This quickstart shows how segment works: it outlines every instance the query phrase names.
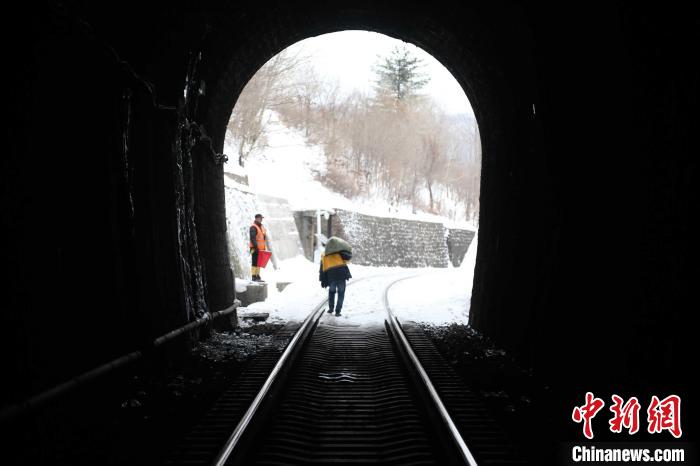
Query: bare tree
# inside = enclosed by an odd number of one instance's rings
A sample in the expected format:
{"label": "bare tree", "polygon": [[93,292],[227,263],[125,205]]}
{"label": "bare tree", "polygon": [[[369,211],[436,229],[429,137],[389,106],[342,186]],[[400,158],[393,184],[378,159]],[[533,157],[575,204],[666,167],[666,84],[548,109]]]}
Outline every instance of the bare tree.
{"label": "bare tree", "polygon": [[317,175],[331,188],[349,197],[384,197],[395,207],[410,205],[414,212],[420,210],[472,220],[478,216],[480,145],[477,125],[473,118],[448,116],[430,99],[418,93],[428,80],[420,71],[421,61],[412,57],[405,47],[396,49],[377,64],[377,92],[371,96],[355,92],[343,97],[337,82],[328,82],[321,80],[300,54],[280,54],[265,64],[245,88],[234,110],[228,128],[238,145],[241,166],[250,154],[265,147],[265,129],[273,109],[285,124],[303,131],[308,143],[321,146],[326,156],[326,171]]}
{"label": "bare tree", "polygon": [[299,94],[300,83],[307,83],[308,79],[299,79],[298,73],[309,58],[300,50],[295,53],[284,51],[278,54],[266,63],[251,79],[244,88],[235,106],[227,127],[230,136],[235,140],[237,146],[239,163],[242,167],[246,160],[252,152],[264,148],[266,144],[265,131],[270,119],[269,110],[275,110],[288,105],[293,105],[295,101],[295,95]]}
{"label": "bare tree", "polygon": [[429,204],[430,212],[435,213],[435,202],[433,190],[434,184],[440,180],[441,171],[444,166],[444,154],[436,135],[431,134],[423,136],[424,173],[426,186],[429,194]]}

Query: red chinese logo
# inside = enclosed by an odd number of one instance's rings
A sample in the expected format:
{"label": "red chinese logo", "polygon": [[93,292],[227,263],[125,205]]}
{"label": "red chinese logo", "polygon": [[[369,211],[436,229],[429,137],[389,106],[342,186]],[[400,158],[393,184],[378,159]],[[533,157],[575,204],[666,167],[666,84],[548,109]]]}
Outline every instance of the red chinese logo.
{"label": "red chinese logo", "polygon": [[593,438],[592,426],[591,420],[604,405],[604,402],[600,399],[595,397],[591,392],[586,392],[586,403],[580,407],[575,407],[572,413],[572,417],[573,421],[579,423],[583,422],[583,432],[586,438],[591,439]]}
{"label": "red chinese logo", "polygon": [[[681,398],[676,395],[671,395],[661,400],[656,396],[652,396],[647,412],[648,425],[647,430],[650,434],[660,433],[665,430],[669,431],[676,439],[682,436],[680,409],[681,405]],[[633,397],[626,401],[620,396],[613,394],[612,399],[613,403],[609,409],[614,415],[608,422],[610,431],[614,433],[621,433],[623,429],[627,429],[630,435],[637,433],[639,429],[639,412],[641,408],[637,398]],[[592,420],[605,404],[603,400],[594,396],[592,392],[587,392],[585,405],[573,407],[572,420],[577,423],[583,423],[583,433],[586,438],[593,439]]]}
{"label": "red chinese logo", "polygon": [[658,397],[653,396],[647,411],[648,419],[648,432],[652,434],[661,432],[666,429],[676,438],[681,438],[682,432],[680,422],[680,408],[681,400],[679,396],[675,395],[671,395],[660,401]]}
{"label": "red chinese logo", "polygon": [[610,408],[614,415],[614,416],[609,422],[611,432],[620,433],[623,427],[627,429],[629,434],[634,434],[638,432],[639,428],[639,415],[640,405],[636,397],[631,397],[623,406],[623,399],[617,395],[613,394],[612,397],[614,403]]}

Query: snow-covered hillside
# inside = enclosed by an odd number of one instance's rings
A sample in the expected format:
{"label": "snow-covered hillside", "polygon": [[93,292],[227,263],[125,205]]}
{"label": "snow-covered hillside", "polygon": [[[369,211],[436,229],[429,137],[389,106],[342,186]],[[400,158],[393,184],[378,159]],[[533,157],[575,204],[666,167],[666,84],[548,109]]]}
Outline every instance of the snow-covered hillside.
{"label": "snow-covered hillside", "polygon": [[[238,166],[235,141],[227,139],[224,151],[230,157],[223,170],[239,177],[247,177],[248,186],[239,186],[241,191],[287,199],[293,210],[340,208],[375,216],[392,217],[443,223],[449,227],[476,229],[473,225],[463,222],[453,222],[446,218],[425,213],[413,214],[409,206],[397,210],[380,198],[348,199],[332,191],[316,180],[315,174],[325,171],[325,157],[320,147],[307,145],[303,134],[282,124],[274,113],[270,113],[266,130],[267,148],[260,153],[252,154],[245,167]],[[401,318],[436,323],[467,323],[477,240],[475,236],[460,267],[413,269],[394,267],[365,267],[351,264],[351,271],[358,284],[348,287],[342,321],[363,324],[379,322],[384,318],[383,295],[386,291],[389,304]],[[276,269],[268,266],[261,274],[269,284],[267,301],[250,305],[251,310],[269,312],[272,319],[289,320],[303,319],[312,307],[318,304],[327,293],[318,283],[318,265],[301,256],[280,261]],[[252,207],[247,205],[243,213],[240,207],[227,205],[227,211],[240,216],[238,223],[250,221],[245,216],[251,216]],[[239,293],[245,289],[247,280],[236,279]],[[277,291],[277,282],[291,282],[282,292]],[[399,278],[405,278],[392,285],[387,293],[387,287]],[[227,185],[235,182],[227,178]],[[234,201],[227,198],[227,204]]]}
{"label": "snow-covered hillside", "polygon": [[[392,207],[387,200],[377,196],[348,199],[341,195],[330,190],[315,178],[315,173],[324,173],[326,168],[325,157],[321,147],[307,145],[304,135],[298,130],[286,127],[280,120],[276,112],[268,112],[265,117],[268,122],[265,131],[268,146],[258,153],[254,152],[245,163],[245,167],[239,167],[235,140],[226,138],[224,153],[228,155],[229,160],[224,167],[224,171],[241,176],[247,176],[250,188],[254,192],[288,199],[293,210],[310,210],[320,208],[342,208],[369,215],[446,223],[447,227],[477,229],[471,222],[454,222],[447,218],[427,213],[411,213],[411,206]],[[445,204],[451,205],[452,200],[444,199]]]}

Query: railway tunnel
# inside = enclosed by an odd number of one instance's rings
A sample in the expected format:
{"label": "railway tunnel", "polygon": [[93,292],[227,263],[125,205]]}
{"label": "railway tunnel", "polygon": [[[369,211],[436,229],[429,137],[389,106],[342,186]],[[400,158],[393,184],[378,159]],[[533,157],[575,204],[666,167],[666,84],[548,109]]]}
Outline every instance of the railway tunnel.
{"label": "railway tunnel", "polygon": [[[2,172],[4,337],[2,354],[8,406],[144,344],[154,337],[232,304],[235,294],[227,257],[222,167],[224,132],[230,113],[243,86],[265,61],[294,42],[320,34],[349,29],[372,30],[416,44],[441,61],[462,85],[478,118],[483,154],[479,243],[470,324],[554,381],[557,407],[565,414],[588,390],[625,391],[640,398],[677,392],[694,410],[689,365],[692,351],[691,260],[694,249],[690,227],[697,147],[698,69],[693,57],[699,26],[693,16],[619,2],[603,8],[564,6],[554,10],[517,1],[401,5],[355,2],[332,6],[313,2],[233,3],[213,0],[201,3],[146,4],[54,2],[20,13],[5,34],[10,118]],[[687,416],[686,435],[693,435],[694,418]]]}

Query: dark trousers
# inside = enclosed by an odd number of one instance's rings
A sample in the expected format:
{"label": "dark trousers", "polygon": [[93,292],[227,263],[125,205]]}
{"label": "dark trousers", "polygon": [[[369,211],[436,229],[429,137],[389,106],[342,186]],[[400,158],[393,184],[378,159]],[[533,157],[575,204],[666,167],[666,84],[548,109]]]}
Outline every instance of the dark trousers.
{"label": "dark trousers", "polygon": [[[336,313],[340,313],[342,308],[346,286],[346,280],[340,280],[338,281],[333,281],[329,283],[329,310],[335,310]],[[337,303],[334,307],[336,291],[338,295]]]}

